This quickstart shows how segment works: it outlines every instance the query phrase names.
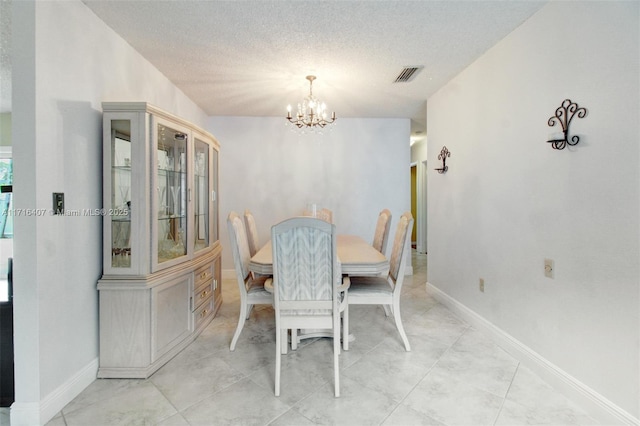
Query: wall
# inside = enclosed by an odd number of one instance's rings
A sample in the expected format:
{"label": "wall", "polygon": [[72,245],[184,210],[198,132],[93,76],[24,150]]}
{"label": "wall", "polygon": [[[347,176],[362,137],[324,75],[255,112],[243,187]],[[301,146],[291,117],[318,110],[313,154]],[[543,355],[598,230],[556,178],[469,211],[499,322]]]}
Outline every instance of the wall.
{"label": "wall", "polygon": [[12,132],[11,121],[11,113],[0,113],[0,146],[12,146],[11,130]]}
{"label": "wall", "polygon": [[[101,101],[147,101],[203,126],[205,117],[201,110],[79,1],[49,2],[17,2],[13,1],[13,138],[15,208],[51,209],[52,192],[65,192],[66,209],[100,208],[102,204],[102,140]],[[101,250],[102,222],[101,217],[66,217],[43,215],[15,217],[14,263],[15,271],[15,339],[16,401],[11,410],[12,425],[44,423],[95,377],[98,353],[98,299],[96,283],[102,272]]]}
{"label": "wall", "polygon": [[391,239],[400,215],[410,208],[409,149],[410,124],[408,119],[366,119],[340,118],[330,131],[325,130],[322,136],[309,134],[300,136],[285,125],[285,118],[227,117],[211,117],[207,127],[221,143],[220,188],[220,229],[223,248],[223,269],[229,271],[234,269],[226,226],[227,215],[233,210],[242,215],[245,209],[251,210],[256,218],[260,241],[265,242],[269,239],[271,226],[291,216],[300,214],[309,202],[332,210],[338,233],[355,234],[372,241],[379,210],[390,208],[393,216]]}
{"label": "wall", "polygon": [[[429,284],[523,344],[592,392],[628,420],[639,416],[639,219],[639,35],[639,2],[551,2],[449,83],[428,100],[429,159],[434,162],[443,144],[450,148],[449,171],[442,176],[430,169],[428,214]],[[548,134],[559,130],[547,126],[547,121],[566,97],[589,110],[586,119],[574,119],[570,131],[581,136],[579,145],[560,151],[553,150],[546,141]],[[554,279],[543,276],[543,261],[546,257],[555,260]],[[486,281],[484,294],[477,289],[480,276]]]}

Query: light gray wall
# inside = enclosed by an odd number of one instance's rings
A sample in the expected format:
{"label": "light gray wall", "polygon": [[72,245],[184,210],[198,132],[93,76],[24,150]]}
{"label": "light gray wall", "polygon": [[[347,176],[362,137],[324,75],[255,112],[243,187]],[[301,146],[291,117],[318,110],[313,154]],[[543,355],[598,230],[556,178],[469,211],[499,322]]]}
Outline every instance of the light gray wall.
{"label": "light gray wall", "polygon": [[[635,417],[639,415],[639,218],[639,29],[639,2],[551,2],[428,100],[429,158],[433,162],[444,144],[450,149],[449,171],[442,176],[430,169],[428,188],[429,282]],[[545,142],[549,133],[559,131],[546,123],[566,97],[588,109],[587,118],[573,120],[570,131],[582,138],[576,147],[556,152]],[[555,260],[555,279],[544,278],[543,259]],[[480,276],[486,281],[484,294],[477,289]]]}
{"label": "light gray wall", "polygon": [[[64,192],[67,209],[92,209],[102,207],[102,136],[101,101],[147,101],[203,126],[205,114],[190,100],[79,1],[49,2],[14,2],[13,25],[14,32],[13,139],[15,208],[51,209],[52,192]],[[100,217],[47,216],[15,217],[14,255],[15,259],[15,329],[16,413],[42,409],[40,404],[49,400],[58,388],[96,360],[98,355],[98,299],[96,283],[102,272],[101,250],[102,221]],[[48,420],[31,418],[35,422]]]}
{"label": "light gray wall", "polygon": [[226,226],[226,218],[232,209],[242,215],[245,209],[251,210],[255,217],[261,242],[266,242],[270,237],[270,226],[294,215],[300,215],[309,202],[332,210],[338,233],[355,234],[372,241],[378,212],[387,207],[393,214],[391,239],[401,213],[410,209],[409,150],[410,123],[408,119],[371,119],[339,118],[333,129],[321,135],[300,135],[285,125],[285,118],[227,117],[211,117],[207,128],[220,142],[220,239],[223,246],[223,270],[234,269]]}
{"label": "light gray wall", "polygon": [[0,113],[0,146],[12,146],[11,129],[11,112],[5,113]]}

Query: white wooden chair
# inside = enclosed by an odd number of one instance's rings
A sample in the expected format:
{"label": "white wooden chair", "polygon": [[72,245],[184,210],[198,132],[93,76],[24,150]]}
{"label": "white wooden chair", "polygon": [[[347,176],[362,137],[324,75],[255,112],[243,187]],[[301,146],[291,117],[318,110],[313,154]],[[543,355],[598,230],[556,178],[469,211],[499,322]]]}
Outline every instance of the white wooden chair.
{"label": "white wooden chair", "polygon": [[250,256],[254,256],[257,251],[261,248],[259,241],[258,233],[256,224],[255,219],[252,213],[247,209],[244,213],[244,218],[247,235],[248,244],[250,253]]}
{"label": "white wooden chair", "polygon": [[[316,218],[299,217],[286,220],[272,227],[273,273],[274,304],[276,321],[276,348],[275,395],[280,396],[281,357],[286,345],[287,329],[297,330],[301,328],[318,329],[327,329],[332,330],[335,396],[339,397],[339,365],[338,358],[340,351],[340,320],[341,304],[348,310],[348,281],[343,285],[336,249],[336,229],[334,225]],[[348,338],[348,330],[345,330],[345,338]]]}
{"label": "white wooden chair", "polygon": [[386,255],[386,250],[392,215],[388,209],[383,209],[379,214],[375,230],[372,246],[381,253]]}
{"label": "white wooden chair", "polygon": [[332,210],[326,208],[322,208],[317,214],[319,218],[329,223],[333,223],[333,219]]}
{"label": "white wooden chair", "polygon": [[273,305],[273,294],[265,290],[264,285],[272,278],[265,276],[253,277],[248,268],[248,264],[251,257],[249,249],[244,225],[242,220],[237,213],[231,212],[228,217],[227,222],[228,230],[240,295],[240,304],[241,302],[238,324],[230,345],[230,350],[234,351],[237,342],[246,321],[249,317],[254,305],[259,304]]}
{"label": "white wooden chair", "polygon": [[[410,345],[402,324],[400,310],[400,298],[407,257],[406,249],[410,245],[411,231],[414,220],[410,212],[405,212],[401,217],[396,229],[390,262],[389,272],[387,276],[357,276],[351,277],[351,282],[348,301],[349,305],[359,304],[364,305],[376,305],[391,306],[391,312],[394,317],[396,326],[407,351],[411,350]],[[386,308],[384,313],[388,315]]]}

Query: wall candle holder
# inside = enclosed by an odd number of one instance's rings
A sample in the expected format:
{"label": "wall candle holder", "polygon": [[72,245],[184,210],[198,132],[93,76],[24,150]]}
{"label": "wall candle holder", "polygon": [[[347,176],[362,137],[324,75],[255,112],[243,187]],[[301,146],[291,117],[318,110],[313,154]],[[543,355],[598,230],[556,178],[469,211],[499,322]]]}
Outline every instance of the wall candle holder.
{"label": "wall candle holder", "polygon": [[438,173],[442,174],[446,172],[448,170],[448,166],[446,166],[446,158],[451,156],[451,154],[447,148],[446,146],[443,146],[440,153],[437,159],[442,161],[442,168],[438,168],[434,169],[439,172]]}
{"label": "wall candle holder", "polygon": [[577,144],[580,140],[579,136],[575,135],[569,139],[568,135],[570,123],[576,114],[580,118],[584,118],[587,114],[587,110],[584,108],[579,108],[577,103],[573,103],[570,99],[566,99],[562,102],[561,106],[556,109],[555,115],[549,118],[548,125],[552,127],[558,122],[562,127],[562,132],[550,134],[547,142],[552,144],[552,148],[560,150],[564,149],[568,145],[573,146]]}

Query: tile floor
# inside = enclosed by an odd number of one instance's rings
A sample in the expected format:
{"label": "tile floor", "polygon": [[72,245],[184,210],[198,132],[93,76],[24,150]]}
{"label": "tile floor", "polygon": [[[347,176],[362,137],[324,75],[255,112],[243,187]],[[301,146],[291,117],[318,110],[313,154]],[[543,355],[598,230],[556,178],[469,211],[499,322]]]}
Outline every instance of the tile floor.
{"label": "tile floor", "polygon": [[[404,324],[412,346],[412,352],[405,352],[391,317],[386,318],[381,307],[355,306],[350,308],[351,330],[356,339],[340,357],[341,398],[333,396],[332,347],[329,339],[309,341],[283,358],[282,389],[280,398],[273,393],[275,343],[273,311],[270,307],[257,307],[245,326],[235,352],[230,352],[228,346],[237,323],[239,297],[236,281],[224,280],[224,303],[218,315],[196,341],[147,380],[97,380],[54,417],[48,425],[288,425],[338,424],[351,425],[519,425],[538,424],[553,425],[598,424],[594,420],[501,349],[425,293],[427,257],[413,253],[414,276],[406,276],[402,302]],[[9,424],[6,410],[0,413],[0,424]]]}

